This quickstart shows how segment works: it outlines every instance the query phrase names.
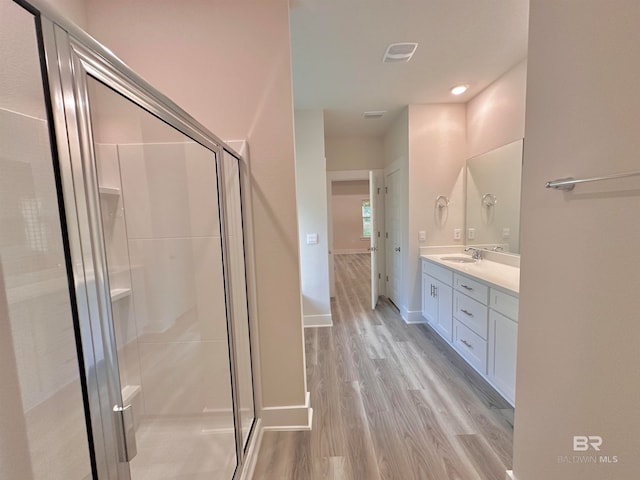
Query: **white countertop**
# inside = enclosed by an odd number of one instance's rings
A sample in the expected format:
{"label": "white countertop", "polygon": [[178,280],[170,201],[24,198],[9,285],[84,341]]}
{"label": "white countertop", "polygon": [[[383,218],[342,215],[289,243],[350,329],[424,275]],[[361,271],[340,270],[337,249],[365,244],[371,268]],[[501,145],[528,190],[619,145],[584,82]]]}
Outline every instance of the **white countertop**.
{"label": "white countertop", "polygon": [[443,257],[462,256],[469,257],[465,255],[447,253],[445,254],[435,254],[421,255],[420,258],[425,259],[453,270],[478,279],[508,291],[517,295],[519,294],[520,268],[485,259],[480,260],[475,263],[460,263],[442,260]]}

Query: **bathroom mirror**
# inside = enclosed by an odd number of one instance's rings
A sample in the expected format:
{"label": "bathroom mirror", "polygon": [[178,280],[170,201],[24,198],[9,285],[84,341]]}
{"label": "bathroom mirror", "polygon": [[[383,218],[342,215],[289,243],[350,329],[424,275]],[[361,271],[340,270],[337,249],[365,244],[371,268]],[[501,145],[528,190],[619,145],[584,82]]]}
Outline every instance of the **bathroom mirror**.
{"label": "bathroom mirror", "polygon": [[521,139],[467,160],[466,217],[466,244],[495,249],[507,253],[519,254],[520,195],[521,187],[523,140]]}

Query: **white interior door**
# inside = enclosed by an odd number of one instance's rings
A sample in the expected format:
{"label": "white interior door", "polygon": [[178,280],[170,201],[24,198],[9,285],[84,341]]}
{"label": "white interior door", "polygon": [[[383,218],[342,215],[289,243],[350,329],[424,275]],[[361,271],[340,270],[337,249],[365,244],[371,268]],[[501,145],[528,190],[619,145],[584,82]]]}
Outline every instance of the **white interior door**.
{"label": "white interior door", "polygon": [[379,295],[379,279],[380,275],[378,265],[378,249],[380,234],[378,222],[378,218],[379,200],[381,180],[380,176],[371,170],[369,173],[369,186],[370,208],[371,227],[370,246],[371,276],[371,303],[372,309],[376,308]]}
{"label": "white interior door", "polygon": [[385,235],[386,263],[387,275],[386,273],[387,293],[387,297],[398,307],[398,301],[400,278],[401,256],[401,244],[400,227],[401,221],[399,203],[399,190],[400,170],[396,170],[385,176],[385,216],[386,230]]}
{"label": "white interior door", "polygon": [[335,283],[334,260],[333,250],[334,246],[333,227],[333,213],[332,180],[331,178],[327,178],[327,215],[328,257],[330,297],[335,297]]}
{"label": "white interior door", "polygon": [[376,220],[377,200],[378,198],[374,173],[370,170],[369,175],[369,200],[371,219],[371,234],[369,248],[369,254],[371,258],[371,309],[375,310],[378,300],[379,289],[378,286],[378,256],[375,254],[378,246],[378,223]]}

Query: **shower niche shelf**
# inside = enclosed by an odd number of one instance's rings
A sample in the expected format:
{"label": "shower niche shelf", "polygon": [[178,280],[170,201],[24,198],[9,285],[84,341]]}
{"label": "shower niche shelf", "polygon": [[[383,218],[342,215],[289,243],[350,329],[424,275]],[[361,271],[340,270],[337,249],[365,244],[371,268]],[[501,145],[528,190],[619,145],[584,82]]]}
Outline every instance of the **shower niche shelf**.
{"label": "shower niche shelf", "polygon": [[131,294],[131,289],[129,288],[115,288],[117,289],[112,289],[110,292],[111,301],[114,302],[125,298],[130,296]]}
{"label": "shower niche shelf", "polygon": [[131,404],[141,391],[141,385],[125,385],[121,391],[122,396],[123,404],[128,405],[126,404]]}
{"label": "shower niche shelf", "polygon": [[120,188],[116,187],[100,186],[99,189],[100,194],[104,195],[115,196],[120,196],[121,192]]}

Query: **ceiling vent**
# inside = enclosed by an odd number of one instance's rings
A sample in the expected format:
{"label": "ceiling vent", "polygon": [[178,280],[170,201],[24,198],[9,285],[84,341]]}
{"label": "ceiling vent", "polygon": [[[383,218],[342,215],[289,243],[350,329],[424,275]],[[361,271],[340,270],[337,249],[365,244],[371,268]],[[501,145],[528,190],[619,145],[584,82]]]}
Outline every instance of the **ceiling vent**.
{"label": "ceiling vent", "polygon": [[418,45],[417,43],[395,43],[388,46],[383,58],[383,63],[397,63],[408,62],[412,57]]}
{"label": "ceiling vent", "polygon": [[386,112],[387,111],[367,111],[363,113],[362,117],[365,119],[378,119],[382,117]]}

